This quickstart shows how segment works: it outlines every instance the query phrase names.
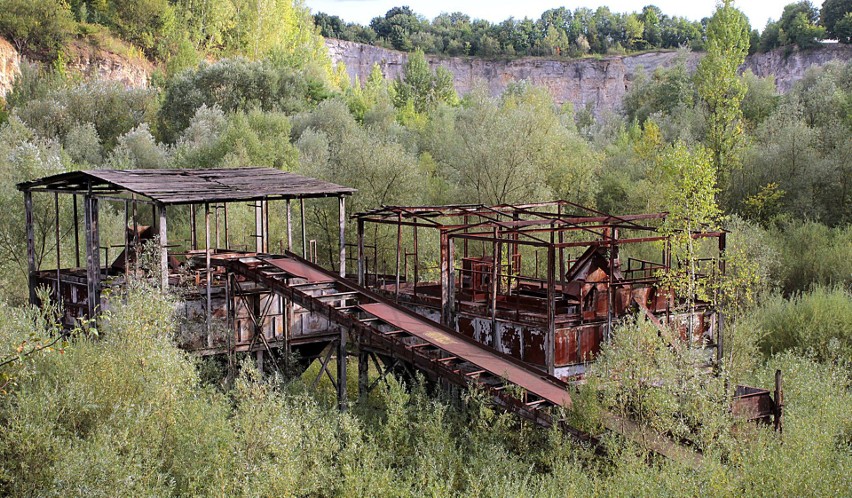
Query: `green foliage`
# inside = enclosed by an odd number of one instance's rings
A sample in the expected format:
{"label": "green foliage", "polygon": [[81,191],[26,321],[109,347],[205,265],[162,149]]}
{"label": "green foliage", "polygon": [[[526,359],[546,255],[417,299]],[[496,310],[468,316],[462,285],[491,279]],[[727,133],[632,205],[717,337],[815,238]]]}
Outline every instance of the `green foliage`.
{"label": "green foliage", "polygon": [[631,419],[658,432],[671,434],[674,438],[691,440],[699,448],[709,453],[711,449],[719,450],[732,443],[729,432],[731,421],[721,408],[726,402],[724,379],[704,374],[698,366],[702,361],[699,352],[688,347],[672,329],[658,330],[651,322],[627,320],[614,329],[612,341],[602,347],[601,352],[590,370],[590,389],[598,389],[603,409],[624,419]]}
{"label": "green foliage", "polygon": [[156,110],[156,92],[151,89],[126,89],[121,83],[92,81],[94,82],[68,82],[59,86],[49,82],[43,86],[38,84],[33,88],[21,88],[24,93],[20,98],[15,95],[19,87],[14,88],[10,101],[15,103],[12,107],[13,113],[40,136],[49,139],[66,140],[69,133],[74,129],[87,124],[93,125],[104,148],[109,150],[117,143],[118,137],[143,124],[151,121]]}
{"label": "green foliage", "polygon": [[175,14],[174,8],[168,0],[128,0],[110,2],[106,24],[114,28],[121,37],[143,49],[147,55],[164,59],[169,49],[165,44],[179,28]]}
{"label": "green foliage", "polygon": [[204,105],[209,108],[216,107],[227,113],[254,109],[292,113],[306,109],[310,105],[326,98],[327,94],[323,84],[302,72],[281,66],[268,60],[255,62],[237,58],[222,60],[213,64],[202,64],[199,68],[181,73],[168,81],[158,119],[158,129],[164,141],[173,142],[189,124],[197,109]]}
{"label": "green foliage", "polygon": [[61,0],[0,0],[0,10],[3,14],[0,18],[0,35],[11,41],[18,51],[37,60],[54,60],[74,30],[74,21],[67,3]]}
{"label": "green foliage", "polygon": [[852,26],[848,23],[852,22],[852,16],[847,17],[852,11],[852,3],[848,0],[825,0],[822,5],[819,16],[820,24],[825,27],[826,34],[830,37],[836,39],[842,43],[850,43],[850,36],[852,34],[849,30]]}
{"label": "green foliage", "polygon": [[683,52],[674,66],[667,68],[658,68],[648,80],[644,73],[640,72],[628,93],[624,96],[623,107],[628,121],[636,120],[641,124],[645,122],[651,114],[659,112],[670,114],[675,112],[679,108],[692,108],[695,100],[695,88],[686,67],[686,53]]}
{"label": "green foliage", "polygon": [[747,317],[740,326],[754,330],[761,351],[768,357],[775,353],[791,350],[812,354],[820,361],[840,361],[848,365],[852,362],[852,292],[847,288],[818,286],[807,292],[795,294],[786,299],[777,294],[766,300],[764,304]]}
{"label": "green foliage", "polygon": [[664,281],[675,290],[676,294],[684,298],[691,309],[695,300],[709,301],[711,292],[707,287],[710,281],[698,277],[698,260],[701,256],[700,243],[691,235],[707,231],[712,231],[717,227],[721,213],[716,203],[716,176],[709,152],[701,146],[691,151],[685,144],[679,142],[664,149],[658,158],[655,169],[659,179],[659,192],[669,213],[659,231],[668,237],[672,256],[680,265],[663,276]]}
{"label": "green foliage", "polygon": [[749,24],[744,14],[733,6],[731,0],[726,0],[716,10],[707,27],[706,55],[702,58],[695,74],[696,88],[707,110],[707,132],[706,143],[712,154],[712,159],[720,184],[725,186],[731,171],[739,165],[737,151],[742,139],[742,111],[740,105],[746,91],[745,86],[738,76],[737,71],[742,64],[748,51],[749,37]]}
{"label": "green foliage", "polygon": [[770,230],[780,257],[780,268],[776,276],[783,291],[787,294],[803,291],[815,285],[852,287],[852,229],[848,226],[830,228],[819,223],[802,221],[785,222]]}
{"label": "green foliage", "polygon": [[779,24],[779,41],[781,45],[795,44],[803,49],[810,48],[818,45],[819,41],[825,37],[825,28],[817,25],[818,17],[818,11],[809,0],[802,1],[785,6]]}
{"label": "green foliage", "polygon": [[403,68],[402,78],[397,80],[393,83],[394,91],[394,104],[399,108],[403,108],[411,101],[415,111],[421,113],[434,109],[438,105],[442,103],[453,105],[458,104],[458,98],[454,90],[452,73],[442,66],[438,66],[433,75],[422,51],[415,51],[408,58]]}
{"label": "green foliage", "polygon": [[780,101],[780,97],[777,92],[775,82],[775,78],[771,76],[764,78],[757,77],[750,70],[746,70],[742,77],[746,87],[746,91],[741,102],[742,116],[751,129],[759,125],[769,117],[777,108]]}

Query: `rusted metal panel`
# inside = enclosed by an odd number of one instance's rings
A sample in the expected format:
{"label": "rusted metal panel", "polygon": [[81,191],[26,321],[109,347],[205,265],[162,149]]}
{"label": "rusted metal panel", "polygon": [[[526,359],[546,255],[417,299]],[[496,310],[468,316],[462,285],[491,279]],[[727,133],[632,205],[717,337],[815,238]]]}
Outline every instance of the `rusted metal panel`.
{"label": "rusted metal panel", "polygon": [[764,420],[768,422],[771,417],[775,414],[776,406],[768,390],[746,386],[738,385],[735,392],[731,407],[731,412],[734,417],[750,420]]}
{"label": "rusted metal panel", "polygon": [[570,329],[557,329],[556,334],[555,354],[554,357],[557,366],[569,365],[578,363],[577,329],[572,328]]}

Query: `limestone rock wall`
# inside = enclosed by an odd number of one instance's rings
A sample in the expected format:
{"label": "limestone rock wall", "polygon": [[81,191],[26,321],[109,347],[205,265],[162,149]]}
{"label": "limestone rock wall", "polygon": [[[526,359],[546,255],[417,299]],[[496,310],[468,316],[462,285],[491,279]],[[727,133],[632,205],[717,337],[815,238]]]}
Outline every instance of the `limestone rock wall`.
{"label": "limestone rock wall", "polygon": [[[119,82],[129,88],[143,88],[148,86],[153,67],[148,61],[134,58],[130,58],[100,49],[75,41],[68,46],[66,52],[68,71],[80,73],[88,78]],[[20,72],[21,57],[15,48],[4,39],[0,37],[0,98],[4,97],[10,91],[14,80]]]}
{"label": "limestone rock wall", "polygon": [[[454,75],[456,90],[461,94],[467,93],[476,85],[484,85],[492,95],[499,95],[510,83],[522,81],[547,88],[559,105],[570,101],[578,109],[589,105],[598,116],[605,111],[617,111],[625,94],[630,88],[641,66],[648,74],[660,67],[668,67],[674,64],[681,55],[676,52],[657,52],[636,55],[564,60],[527,57],[510,60],[490,60],[468,57],[444,57],[426,55],[430,66],[443,65]],[[827,45],[823,48],[804,51],[795,51],[788,55],[781,49],[768,53],[750,56],[744,66],[760,76],[775,75],[778,89],[783,92],[789,90],[795,81],[801,78],[808,67],[819,65],[835,59],[846,61],[852,59],[852,46]],[[341,40],[327,39],[326,43],[333,62],[343,62],[351,79],[366,80],[374,64],[378,64],[385,76],[392,79],[400,77],[407,53]],[[702,55],[698,53],[685,53],[687,68],[694,70]]]}
{"label": "limestone rock wall", "polygon": [[8,42],[0,37],[0,98],[4,98],[12,86],[14,79],[20,72],[20,56],[16,49]]}

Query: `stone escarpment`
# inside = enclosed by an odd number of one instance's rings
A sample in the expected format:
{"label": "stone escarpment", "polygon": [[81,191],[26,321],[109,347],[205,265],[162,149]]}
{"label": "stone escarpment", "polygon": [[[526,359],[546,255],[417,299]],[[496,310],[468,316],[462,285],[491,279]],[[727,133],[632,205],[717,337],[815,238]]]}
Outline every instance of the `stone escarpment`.
{"label": "stone escarpment", "polygon": [[[66,67],[70,72],[80,74],[87,78],[118,82],[129,88],[140,88],[148,86],[153,67],[151,63],[141,58],[134,58],[110,52],[81,42],[75,41],[68,45],[63,53],[66,59]],[[14,46],[0,37],[0,98],[4,97],[11,90],[14,80],[20,72],[22,58]]]}
{"label": "stone escarpment", "polygon": [[0,37],[0,98],[5,97],[6,93],[11,89],[14,79],[20,71],[20,56],[17,50],[8,42]]}
{"label": "stone escarpment", "polygon": [[[445,57],[426,55],[431,66],[443,65],[454,75],[455,87],[460,94],[465,94],[477,85],[483,85],[493,96],[502,93],[510,83],[522,81],[548,89],[557,104],[571,103],[577,108],[590,107],[597,115],[607,111],[617,111],[642,66],[647,74],[661,67],[668,67],[676,63],[681,54],[671,51],[622,56],[611,56],[570,60],[527,57],[510,60],[492,60],[469,57]],[[789,90],[795,81],[801,78],[808,67],[823,64],[831,60],[852,61],[852,47],[834,44],[806,51],[794,51],[788,54],[782,49],[763,54],[750,55],[744,66],[759,76],[775,75],[778,89],[782,92]],[[326,43],[333,62],[343,62],[351,79],[366,80],[374,64],[378,64],[386,78],[394,79],[400,76],[408,53],[341,40],[327,39]],[[701,53],[685,53],[687,69],[694,70],[701,58]]]}

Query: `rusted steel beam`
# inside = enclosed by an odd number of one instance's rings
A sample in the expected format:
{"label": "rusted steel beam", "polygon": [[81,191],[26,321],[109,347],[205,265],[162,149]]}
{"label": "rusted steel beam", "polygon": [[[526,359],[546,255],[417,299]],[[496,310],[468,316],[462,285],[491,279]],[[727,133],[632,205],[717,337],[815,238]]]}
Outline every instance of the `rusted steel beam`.
{"label": "rusted steel beam", "polygon": [[78,195],[74,194],[73,197],[73,213],[74,227],[75,259],[75,268],[80,268],[81,265],[80,260],[80,250],[79,227],[78,200]]}
{"label": "rusted steel beam", "polygon": [[338,199],[339,220],[339,273],[340,277],[345,278],[346,276],[346,246],[345,231],[346,227],[345,202],[345,196],[341,195]]}
{"label": "rusted steel beam", "polygon": [[27,256],[28,280],[30,304],[35,305],[37,302],[35,276],[37,269],[36,264],[34,226],[33,204],[31,191],[26,190],[23,192],[24,198],[26,234]]}
{"label": "rusted steel beam", "polygon": [[100,269],[99,226],[98,199],[90,195],[86,195],[84,202],[84,226],[86,234],[87,287],[88,297],[88,318],[94,319],[100,304]]}

